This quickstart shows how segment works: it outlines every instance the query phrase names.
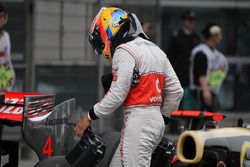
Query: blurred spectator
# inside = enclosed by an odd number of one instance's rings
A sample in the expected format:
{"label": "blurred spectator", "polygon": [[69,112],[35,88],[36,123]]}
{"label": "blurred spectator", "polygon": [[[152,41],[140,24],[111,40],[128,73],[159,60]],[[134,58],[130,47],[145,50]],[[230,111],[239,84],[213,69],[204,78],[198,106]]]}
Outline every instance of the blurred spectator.
{"label": "blurred spectator", "polygon": [[146,22],[144,23],[143,24],[143,29],[146,34],[152,42],[156,42],[156,29],[154,24],[150,22]]}
{"label": "blurred spectator", "polygon": [[0,90],[3,91],[10,91],[14,83],[14,77],[15,77],[13,68],[11,60],[10,50],[11,48],[10,42],[10,38],[8,32],[4,31],[3,28],[6,23],[7,23],[8,17],[8,16],[4,7],[1,3],[0,5]]}
{"label": "blurred spectator", "polygon": [[190,86],[193,95],[198,103],[198,107],[202,110],[212,111],[216,111],[216,97],[218,94],[221,86],[226,76],[228,69],[228,64],[227,60],[223,54],[216,49],[216,46],[221,42],[222,36],[221,30],[220,26],[216,24],[210,23],[203,29],[202,33],[205,39],[204,43],[197,46],[192,50],[191,62],[190,71]]}
{"label": "blurred spectator", "polygon": [[188,101],[189,97],[189,75],[190,59],[191,51],[195,46],[199,44],[200,40],[199,37],[194,31],[195,26],[197,17],[195,12],[190,10],[188,10],[181,14],[182,24],[182,26],[180,30],[174,32],[172,37],[170,38],[169,45],[167,52],[167,54],[172,65],[184,89],[184,96],[180,106],[180,109],[188,109],[190,105]]}
{"label": "blurred spectator", "polygon": [[[14,83],[15,78],[15,74],[13,68],[10,55],[10,41],[9,34],[5,31],[3,29],[4,25],[7,23],[8,17],[7,13],[3,5],[0,2],[0,91],[9,91],[11,90]],[[0,129],[0,138],[2,134],[2,126]]]}

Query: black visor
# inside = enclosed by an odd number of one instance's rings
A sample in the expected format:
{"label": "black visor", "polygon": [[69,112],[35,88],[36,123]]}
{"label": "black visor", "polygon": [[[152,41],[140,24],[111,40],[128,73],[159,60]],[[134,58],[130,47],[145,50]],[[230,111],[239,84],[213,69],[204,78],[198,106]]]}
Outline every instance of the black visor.
{"label": "black visor", "polygon": [[96,26],[92,34],[89,35],[89,41],[92,46],[94,50],[97,55],[101,55],[103,50],[105,46],[105,44],[104,44],[100,34],[99,27]]}

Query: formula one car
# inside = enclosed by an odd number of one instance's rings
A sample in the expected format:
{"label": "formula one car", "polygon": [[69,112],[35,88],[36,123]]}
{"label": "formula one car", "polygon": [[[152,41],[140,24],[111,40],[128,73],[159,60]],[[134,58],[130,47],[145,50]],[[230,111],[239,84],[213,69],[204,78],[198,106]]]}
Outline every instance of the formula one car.
{"label": "formula one car", "polygon": [[213,167],[211,166],[218,167],[249,167],[250,139],[250,133],[249,129],[241,128],[219,128],[221,129],[216,129],[204,131],[187,131],[182,134],[181,135],[178,142],[178,157],[181,162],[189,165],[186,166],[194,166]]}
{"label": "formula one car", "polygon": [[[179,161],[186,165],[186,167],[250,167],[250,130],[246,128],[238,127],[220,128],[216,128],[208,129],[203,127],[201,130],[195,130],[191,129],[186,131],[181,134],[178,140],[177,147],[177,156]],[[207,116],[213,114],[213,121],[220,121],[224,119],[224,115],[213,113],[205,113],[202,115]],[[182,115],[181,114],[178,110],[174,114],[175,116]],[[203,122],[201,118],[193,122],[200,122],[203,126],[202,121]],[[195,113],[191,113],[187,115],[192,115]],[[196,114],[200,114],[197,111]]]}
{"label": "formula one car", "polygon": [[[120,133],[114,132],[96,135],[89,130],[84,135],[82,140],[75,136],[74,131],[74,126],[82,116],[82,113],[75,111],[75,99],[71,99],[63,102],[60,104],[55,106],[55,95],[50,94],[30,93],[5,92],[1,94],[0,107],[0,123],[12,126],[22,126],[22,131],[23,137],[26,142],[35,152],[39,158],[39,162],[35,165],[36,167],[53,166],[68,167],[72,166],[76,167],[80,166],[85,167],[99,166],[100,167],[108,167],[111,160],[120,140]],[[170,166],[176,161],[176,148],[173,142],[166,138],[164,138],[157,148],[152,157],[152,167],[156,167],[161,166],[165,167]],[[14,142],[15,145],[13,147],[13,141],[1,141],[0,152],[4,155],[9,154],[10,158],[8,163],[3,166],[7,167],[18,167],[18,142]]]}
{"label": "formula one car", "polygon": [[[4,125],[13,126],[22,126],[22,132],[24,139],[29,146],[35,151],[39,158],[39,160],[49,157],[53,155],[64,155],[70,151],[75,144],[74,138],[73,127],[61,125],[62,126],[56,126],[54,122],[53,123],[54,118],[58,118],[56,123],[63,123],[64,120],[59,118],[64,118],[71,119],[71,112],[66,112],[69,111],[74,111],[74,103],[69,101],[62,103],[56,107],[54,107],[55,95],[37,93],[17,92],[2,92],[0,96],[0,124]],[[1,141],[0,150],[1,156],[9,154],[9,162],[3,166],[7,167],[18,167],[18,159],[19,145],[18,141]],[[66,111],[64,112],[60,112],[60,110]]]}
{"label": "formula one car", "polygon": [[[89,130],[85,134],[81,140],[74,135],[74,126],[83,115],[75,110],[75,99],[71,99],[63,102],[55,107],[55,95],[48,94],[32,93],[5,92],[1,95],[0,106],[0,123],[12,126],[22,126],[22,133],[25,141],[36,153],[40,161],[35,165],[36,167],[51,166],[69,167],[74,166],[92,167],[96,166],[101,167],[108,167],[111,160],[120,140],[120,133],[114,132],[96,135]],[[195,166],[212,167],[220,166],[239,167],[249,167],[250,161],[250,141],[249,143],[250,132],[248,129],[240,128],[228,128],[212,129],[206,130],[210,122],[218,122],[224,119],[223,115],[209,112],[191,111],[175,111],[171,113],[172,119],[187,119],[193,122],[199,123],[202,130],[193,130],[182,133],[177,144],[170,140],[164,137],[152,156],[151,167],[191,167]],[[1,155],[10,154],[10,161],[5,166],[18,167],[18,143],[10,141],[1,141],[0,150]],[[194,126],[190,126],[189,129],[194,129]]]}

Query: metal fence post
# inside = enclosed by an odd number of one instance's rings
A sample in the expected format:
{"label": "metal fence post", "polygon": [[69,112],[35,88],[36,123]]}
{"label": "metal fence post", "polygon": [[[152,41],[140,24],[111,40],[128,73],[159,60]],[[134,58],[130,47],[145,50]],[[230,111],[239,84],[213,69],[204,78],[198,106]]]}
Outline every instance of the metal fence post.
{"label": "metal fence post", "polygon": [[60,33],[59,38],[59,60],[62,61],[63,61],[63,46],[64,30],[64,6],[65,2],[66,1],[62,0],[60,2],[60,21],[59,25],[60,23],[59,27],[60,25],[60,30],[59,35]]}
{"label": "metal fence post", "polygon": [[25,0],[26,11],[27,21],[26,32],[27,30],[26,51],[26,64],[25,83],[25,91],[34,91],[35,87],[35,73],[36,75],[35,68],[35,61],[33,49],[34,35],[34,20],[33,22],[34,17],[33,13],[34,5],[34,1],[32,0]]}

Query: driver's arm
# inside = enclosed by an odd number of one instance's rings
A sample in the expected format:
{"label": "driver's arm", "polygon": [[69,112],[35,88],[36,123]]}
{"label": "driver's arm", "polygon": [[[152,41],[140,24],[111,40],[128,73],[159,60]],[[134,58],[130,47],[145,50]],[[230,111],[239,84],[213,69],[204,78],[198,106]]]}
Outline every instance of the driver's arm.
{"label": "driver's arm", "polygon": [[112,83],[110,89],[99,103],[95,104],[93,108],[89,111],[89,117],[92,121],[98,118],[102,118],[116,110],[124,101],[126,98],[130,89],[132,80],[133,72],[135,65],[135,61],[131,55],[125,50],[121,48],[117,50],[116,51],[112,60],[112,67],[113,75],[114,75]]}
{"label": "driver's arm", "polygon": [[180,102],[183,96],[183,88],[182,88],[178,78],[170,63],[168,59],[167,60],[165,63],[165,82],[163,90],[164,96],[163,94],[164,98],[162,108],[162,113],[167,116],[169,113],[170,112],[178,109]]}

